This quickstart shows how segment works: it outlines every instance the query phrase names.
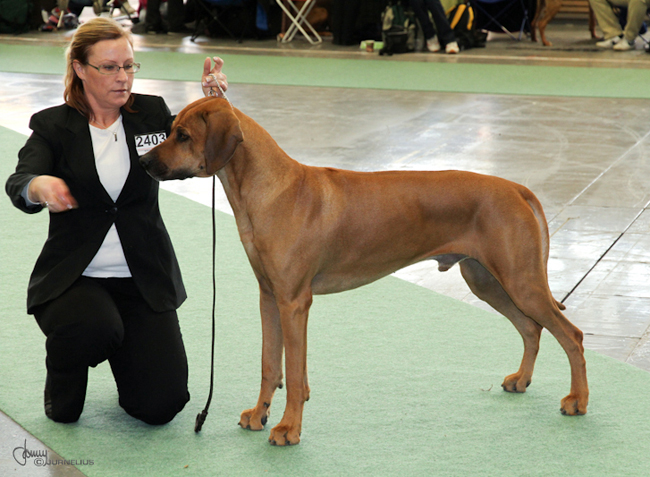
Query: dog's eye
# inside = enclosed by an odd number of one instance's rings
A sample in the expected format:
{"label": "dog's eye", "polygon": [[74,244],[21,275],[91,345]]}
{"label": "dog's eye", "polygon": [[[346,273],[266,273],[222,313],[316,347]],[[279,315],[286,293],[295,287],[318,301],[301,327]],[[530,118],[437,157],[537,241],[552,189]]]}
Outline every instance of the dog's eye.
{"label": "dog's eye", "polygon": [[184,142],[188,140],[189,138],[189,136],[180,131],[177,131],[176,135],[179,142]]}

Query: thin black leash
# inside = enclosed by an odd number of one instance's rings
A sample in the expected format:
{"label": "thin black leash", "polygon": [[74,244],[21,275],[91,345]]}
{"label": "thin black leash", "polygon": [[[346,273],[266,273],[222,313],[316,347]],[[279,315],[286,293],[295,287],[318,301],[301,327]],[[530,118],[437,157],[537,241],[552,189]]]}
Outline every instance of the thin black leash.
{"label": "thin black leash", "polygon": [[[212,282],[213,288],[212,311],[212,330],[211,355],[210,388],[209,393],[205,407],[202,412],[197,415],[195,423],[195,433],[200,432],[208,414],[208,410],[212,400],[214,385],[214,368],[215,352],[216,330],[216,258],[217,243],[216,236],[216,216],[215,212],[216,208],[215,200],[216,192],[216,176],[213,175],[212,194]],[[232,108],[232,105],[226,96],[224,91],[214,75],[209,75],[213,77],[221,94],[229,103]],[[209,95],[214,96],[212,88]]]}
{"label": "thin black leash", "polygon": [[215,356],[216,326],[216,320],[215,318],[216,312],[216,232],[215,196],[216,190],[216,176],[213,176],[212,195],[212,286],[213,290],[212,309],[212,330],[211,353],[211,362],[210,385],[209,393],[205,407],[202,412],[197,415],[195,425],[195,433],[200,432],[208,414],[208,410],[212,400],[214,384],[214,364]]}
{"label": "thin black leash", "polygon": [[639,218],[650,206],[650,201],[644,207],[634,218],[621,233],[612,243],[598,259],[594,264],[567,294],[560,302],[564,304],[565,302],[589,275],[602,260],[613,248],[625,234]]}

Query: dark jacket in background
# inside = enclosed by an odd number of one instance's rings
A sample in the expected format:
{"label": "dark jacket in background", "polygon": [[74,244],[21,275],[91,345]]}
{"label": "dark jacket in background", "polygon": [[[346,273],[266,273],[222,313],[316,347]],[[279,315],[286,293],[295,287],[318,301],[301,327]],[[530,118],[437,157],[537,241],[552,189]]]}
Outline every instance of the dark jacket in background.
{"label": "dark jacket in background", "polygon": [[339,45],[351,45],[356,44],[364,40],[381,40],[381,14],[388,4],[388,0],[334,0],[332,7],[332,23],[333,43]]}

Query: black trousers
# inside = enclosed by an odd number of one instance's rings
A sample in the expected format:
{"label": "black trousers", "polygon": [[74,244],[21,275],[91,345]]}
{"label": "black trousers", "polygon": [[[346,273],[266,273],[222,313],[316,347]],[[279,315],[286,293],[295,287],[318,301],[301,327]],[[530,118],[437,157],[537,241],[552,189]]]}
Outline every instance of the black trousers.
{"label": "black trousers", "polygon": [[[185,8],[183,0],[168,0],[167,5],[167,18],[169,25],[169,29],[172,31],[179,31],[180,28],[184,26],[185,12],[184,14]],[[146,10],[145,23],[156,30],[163,28],[163,23],[160,8],[161,0],[148,0]]]}
{"label": "black trousers", "polygon": [[74,422],[79,418],[84,406],[89,367],[94,367],[105,360],[109,361],[118,389],[120,404],[128,414],[149,424],[163,424],[173,419],[189,400],[189,393],[187,388],[188,366],[176,311],[160,313],[153,311],[140,295],[131,278],[95,278],[81,277],[61,296],[37,308],[34,315],[46,337],[46,365],[48,374],[46,390],[52,405],[46,412],[50,418],[59,422]]}
{"label": "black trousers", "polygon": [[[457,40],[449,24],[447,17],[440,0],[410,0],[411,6],[422,27],[425,39],[431,39],[438,31],[439,41],[444,45]],[[429,18],[428,11],[432,15],[434,26]]]}

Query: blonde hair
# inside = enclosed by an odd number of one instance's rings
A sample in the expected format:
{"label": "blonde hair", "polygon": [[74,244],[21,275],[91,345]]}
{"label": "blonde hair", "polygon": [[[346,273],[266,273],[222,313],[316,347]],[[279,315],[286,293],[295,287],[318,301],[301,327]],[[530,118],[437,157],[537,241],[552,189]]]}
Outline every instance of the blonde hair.
{"label": "blonde hair", "polygon": [[[86,66],[91,48],[100,41],[126,38],[133,49],[133,42],[130,32],[124,29],[121,25],[111,18],[96,17],[80,25],[74,34],[65,52],[66,64],[66,74],[64,80],[65,87],[64,94],[65,103],[76,109],[88,119],[92,119],[93,113],[84,93],[83,83],[74,70],[73,64],[75,60]],[[124,107],[128,112],[135,112],[131,109],[134,99],[132,93]]]}

